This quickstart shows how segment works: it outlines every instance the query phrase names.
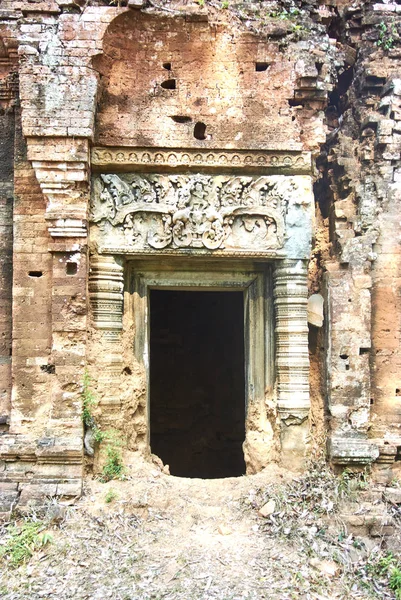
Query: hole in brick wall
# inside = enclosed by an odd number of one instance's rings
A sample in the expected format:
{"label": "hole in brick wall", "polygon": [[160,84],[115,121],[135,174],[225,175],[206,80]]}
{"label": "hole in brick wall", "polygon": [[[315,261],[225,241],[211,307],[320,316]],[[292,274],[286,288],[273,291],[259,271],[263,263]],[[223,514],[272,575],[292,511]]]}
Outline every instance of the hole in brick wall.
{"label": "hole in brick wall", "polygon": [[345,354],[341,354],[340,357],[341,359],[346,360],[349,358],[349,355]]}
{"label": "hole in brick wall", "polygon": [[168,70],[169,71],[171,70],[172,66],[171,62],[164,62],[162,65],[164,69]]}
{"label": "hole in brick wall", "polygon": [[295,107],[299,106],[303,107],[305,106],[305,102],[301,100],[296,99],[294,98],[295,99],[290,99],[289,98],[288,103],[290,107]]}
{"label": "hole in brick wall", "polygon": [[370,405],[373,405],[374,403],[374,399],[372,398],[370,398]]}
{"label": "hole in brick wall", "polygon": [[337,118],[344,113],[347,107],[348,103],[348,97],[347,93],[351,84],[353,79],[354,71],[352,67],[350,67],[338,75],[337,84],[333,90],[329,95],[329,108],[335,111]]}
{"label": "hole in brick wall", "polygon": [[192,121],[191,117],[180,115],[175,115],[170,117],[174,122],[181,124],[189,123]]}
{"label": "hole in brick wall", "polygon": [[320,74],[323,64],[324,63],[319,62],[315,62],[315,66],[319,74]]}
{"label": "hole in brick wall", "polygon": [[205,131],[206,133],[206,126],[205,124],[201,122],[197,122],[195,125],[194,130],[194,137],[199,140],[205,140],[206,138]]}
{"label": "hole in brick wall", "polygon": [[346,364],[345,366],[345,370],[347,370],[348,371],[350,367],[349,364]]}
{"label": "hole in brick wall", "polygon": [[351,297],[350,299],[349,297],[348,302],[350,302],[351,304],[352,300]]}
{"label": "hole in brick wall", "polygon": [[378,107],[377,111],[381,114],[385,116],[388,116],[389,114],[390,113],[390,118],[393,119],[392,115],[391,117],[392,112],[390,112],[390,110],[390,106],[388,105],[383,105]]}
{"label": "hole in brick wall", "polygon": [[401,461],[401,446],[397,446],[397,453],[395,459],[395,461]]}
{"label": "hole in brick wall", "polygon": [[48,373],[49,374],[55,374],[55,365],[53,364],[49,364],[47,365],[41,365],[40,369],[44,372]]}
{"label": "hole in brick wall", "polygon": [[401,390],[398,388],[396,388],[395,393],[396,396],[401,396]]}
{"label": "hole in brick wall", "polygon": [[43,272],[41,271],[29,271],[28,275],[31,277],[39,278],[43,276]]}
{"label": "hole in brick wall", "polygon": [[171,90],[175,90],[176,88],[176,80],[174,79],[169,79],[164,81],[160,84],[163,89]]}
{"label": "hole in brick wall", "polygon": [[81,15],[81,12],[82,10],[78,3],[76,5],[64,6],[63,7],[63,12],[66,14],[76,14]]}
{"label": "hole in brick wall", "polygon": [[359,347],[359,353],[360,355],[369,354],[370,352],[370,348],[361,347],[360,349]]}
{"label": "hole in brick wall", "polygon": [[76,275],[77,273],[78,267],[77,263],[73,262],[67,262],[66,265],[66,274],[69,275]]}
{"label": "hole in brick wall", "polygon": [[123,374],[127,375],[131,375],[132,373],[132,371],[130,367],[125,367],[123,370]]}
{"label": "hole in brick wall", "polygon": [[258,72],[263,72],[267,70],[270,65],[268,62],[256,62],[255,65],[255,71]]}

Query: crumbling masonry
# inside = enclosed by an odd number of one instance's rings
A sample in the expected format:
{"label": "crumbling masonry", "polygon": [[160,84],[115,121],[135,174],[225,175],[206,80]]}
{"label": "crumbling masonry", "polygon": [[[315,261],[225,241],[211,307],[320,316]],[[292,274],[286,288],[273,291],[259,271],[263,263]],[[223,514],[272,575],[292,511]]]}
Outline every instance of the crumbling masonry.
{"label": "crumbling masonry", "polygon": [[327,443],[327,457],[334,465],[372,465],[377,480],[391,481],[401,458],[401,235],[401,3],[322,0],[240,3],[143,2],[132,0],[111,7],[107,1],[51,0],[3,0],[0,7],[0,262],[0,491],[0,513],[46,496],[76,497],[80,495],[84,470],[101,468],[102,450],[92,446],[82,421],[82,388],[87,372],[97,403],[95,419],[100,430],[114,429],[127,451],[150,456],[149,405],[149,297],[152,289],[241,291],[244,299],[245,404],[243,452],[247,473],[257,472],[272,461],[298,466],[320,446]]}

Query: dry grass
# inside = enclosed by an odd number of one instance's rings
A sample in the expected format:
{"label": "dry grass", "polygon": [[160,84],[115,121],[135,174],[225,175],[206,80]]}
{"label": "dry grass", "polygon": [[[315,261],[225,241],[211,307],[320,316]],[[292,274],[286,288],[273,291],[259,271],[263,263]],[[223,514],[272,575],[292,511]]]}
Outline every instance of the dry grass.
{"label": "dry grass", "polygon": [[[348,534],[340,516],[344,509],[358,514],[363,508],[358,496],[370,486],[363,477],[353,478],[349,474],[339,480],[322,464],[316,464],[303,476],[294,478],[276,468],[256,476],[222,480],[192,480],[169,477],[150,465],[126,480],[108,483],[90,482],[87,495],[74,506],[58,513],[53,502],[40,515],[37,511],[30,516],[44,521],[53,538],[51,543],[35,549],[25,562],[15,567],[6,555],[0,564],[0,596],[6,600],[45,598],[87,600],[155,600],[162,599],[179,600],[214,599],[218,600],[289,599],[315,600],[344,599],[384,599],[397,597],[389,586],[391,571],[385,563],[397,564],[397,557],[388,557],[382,538],[370,539]],[[274,511],[264,518],[259,515],[259,508],[273,499]],[[11,536],[9,527],[4,526],[0,534],[2,543],[7,544]],[[392,506],[393,516],[399,519],[399,508]],[[105,500],[112,491],[113,502]]]}

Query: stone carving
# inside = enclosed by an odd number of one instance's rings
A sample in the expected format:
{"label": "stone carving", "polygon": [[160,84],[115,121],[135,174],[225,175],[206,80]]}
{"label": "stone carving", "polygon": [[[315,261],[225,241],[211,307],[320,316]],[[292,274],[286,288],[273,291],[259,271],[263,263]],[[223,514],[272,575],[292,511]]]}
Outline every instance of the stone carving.
{"label": "stone carving", "polygon": [[87,162],[75,161],[61,162],[32,160],[32,165],[35,170],[35,174],[47,202],[45,217],[50,235],[54,238],[85,238],[87,234],[86,220],[87,202],[87,188],[89,181]]}
{"label": "stone carving", "polygon": [[91,215],[92,222],[99,224],[102,237],[113,238],[115,245],[132,251],[139,250],[183,249],[196,248],[209,250],[228,249],[268,251],[283,248],[286,237],[285,221],[289,204],[302,206],[305,200],[298,198],[298,187],[292,177],[272,176],[253,177],[249,176],[174,175],[103,174],[95,178]]}
{"label": "stone carving", "polygon": [[95,328],[105,330],[105,338],[111,342],[118,342],[118,331],[122,329],[123,293],[123,268],[113,257],[103,256],[91,258],[88,288]]}
{"label": "stone carving", "polygon": [[191,150],[182,151],[170,150],[131,148],[105,148],[97,147],[92,150],[92,165],[107,166],[115,164],[126,165],[162,166],[173,167],[183,166],[188,167],[213,167],[250,169],[254,168],[260,171],[264,169],[277,172],[277,168],[286,172],[301,173],[311,173],[311,154],[307,152],[291,151],[284,152],[223,150],[219,152]]}
{"label": "stone carving", "polygon": [[274,271],[274,300],[276,316],[276,356],[278,404],[279,412],[288,419],[303,419],[307,416],[310,404],[309,393],[309,364],[307,310],[307,266],[306,261],[292,261],[284,260],[279,263]]}

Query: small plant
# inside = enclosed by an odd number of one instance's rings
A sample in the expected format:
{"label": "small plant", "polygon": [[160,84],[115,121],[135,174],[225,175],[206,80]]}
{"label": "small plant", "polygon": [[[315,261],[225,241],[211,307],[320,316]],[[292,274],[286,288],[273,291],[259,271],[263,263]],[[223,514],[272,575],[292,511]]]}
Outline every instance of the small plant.
{"label": "small plant", "polygon": [[197,0],[199,7],[203,8],[205,4],[205,0]]}
{"label": "small plant", "polygon": [[386,51],[391,50],[395,46],[397,35],[398,37],[397,30],[394,24],[388,25],[382,21],[378,26],[379,30],[379,36],[376,45]]}
{"label": "small plant", "polygon": [[95,427],[93,429],[93,439],[95,442],[100,444],[105,438],[105,434],[96,424]]}
{"label": "small plant", "polygon": [[303,31],[305,30],[303,26],[299,25],[298,25],[294,23],[293,25],[292,23],[292,28],[293,32],[298,32]]}
{"label": "small plant", "polygon": [[361,472],[354,472],[347,468],[341,473],[338,479],[338,483],[337,487],[338,493],[341,498],[346,498],[353,499],[358,491],[361,491],[366,489],[368,485],[368,473],[365,468],[365,470]]}
{"label": "small plant", "polygon": [[386,578],[389,587],[394,593],[396,600],[401,600],[401,565],[390,551],[386,554],[381,556],[378,561],[371,562],[367,565],[368,569],[367,569],[373,578]]}
{"label": "small plant", "polygon": [[52,536],[48,533],[41,533],[46,525],[41,521],[32,521],[28,520],[19,526],[9,526],[8,531],[10,537],[4,546],[0,547],[0,557],[7,557],[13,567],[17,567],[28,560],[32,556],[33,552],[39,548],[44,546],[52,541]]}
{"label": "small plant", "polygon": [[124,479],[126,473],[126,469],[124,465],[121,450],[123,443],[119,434],[115,429],[111,429],[103,433],[103,442],[106,442],[105,449],[106,458],[100,478],[103,483],[114,479]]}
{"label": "small plant", "polygon": [[124,478],[126,470],[122,458],[121,451],[114,446],[108,445],[106,448],[106,461],[104,465],[102,470],[101,481],[106,482],[115,479],[120,479]]}
{"label": "small plant", "polygon": [[106,503],[110,503],[117,499],[118,498],[118,494],[117,493],[114,489],[110,488],[106,494],[105,497],[105,501]]}
{"label": "small plant", "polygon": [[229,4],[228,0],[223,0],[221,4],[222,9],[228,9],[229,5]]}
{"label": "small plant", "polygon": [[393,566],[390,572],[390,576],[389,585],[390,589],[395,593],[395,596],[397,600],[401,600],[401,569],[397,566]]}
{"label": "small plant", "polygon": [[275,19],[286,20],[293,18],[299,15],[300,15],[300,13],[299,9],[295,8],[291,8],[287,11],[284,7],[280,10],[276,11],[272,11],[268,13],[268,16]]}
{"label": "small plant", "polygon": [[377,564],[376,570],[379,575],[387,575],[389,571],[393,568],[395,561],[393,554],[390,552],[380,558]]}
{"label": "small plant", "polygon": [[83,380],[82,399],[83,404],[82,417],[84,423],[88,428],[92,428],[94,424],[94,418],[92,412],[97,403],[95,399],[94,395],[90,388],[91,379],[88,371],[85,371]]}

